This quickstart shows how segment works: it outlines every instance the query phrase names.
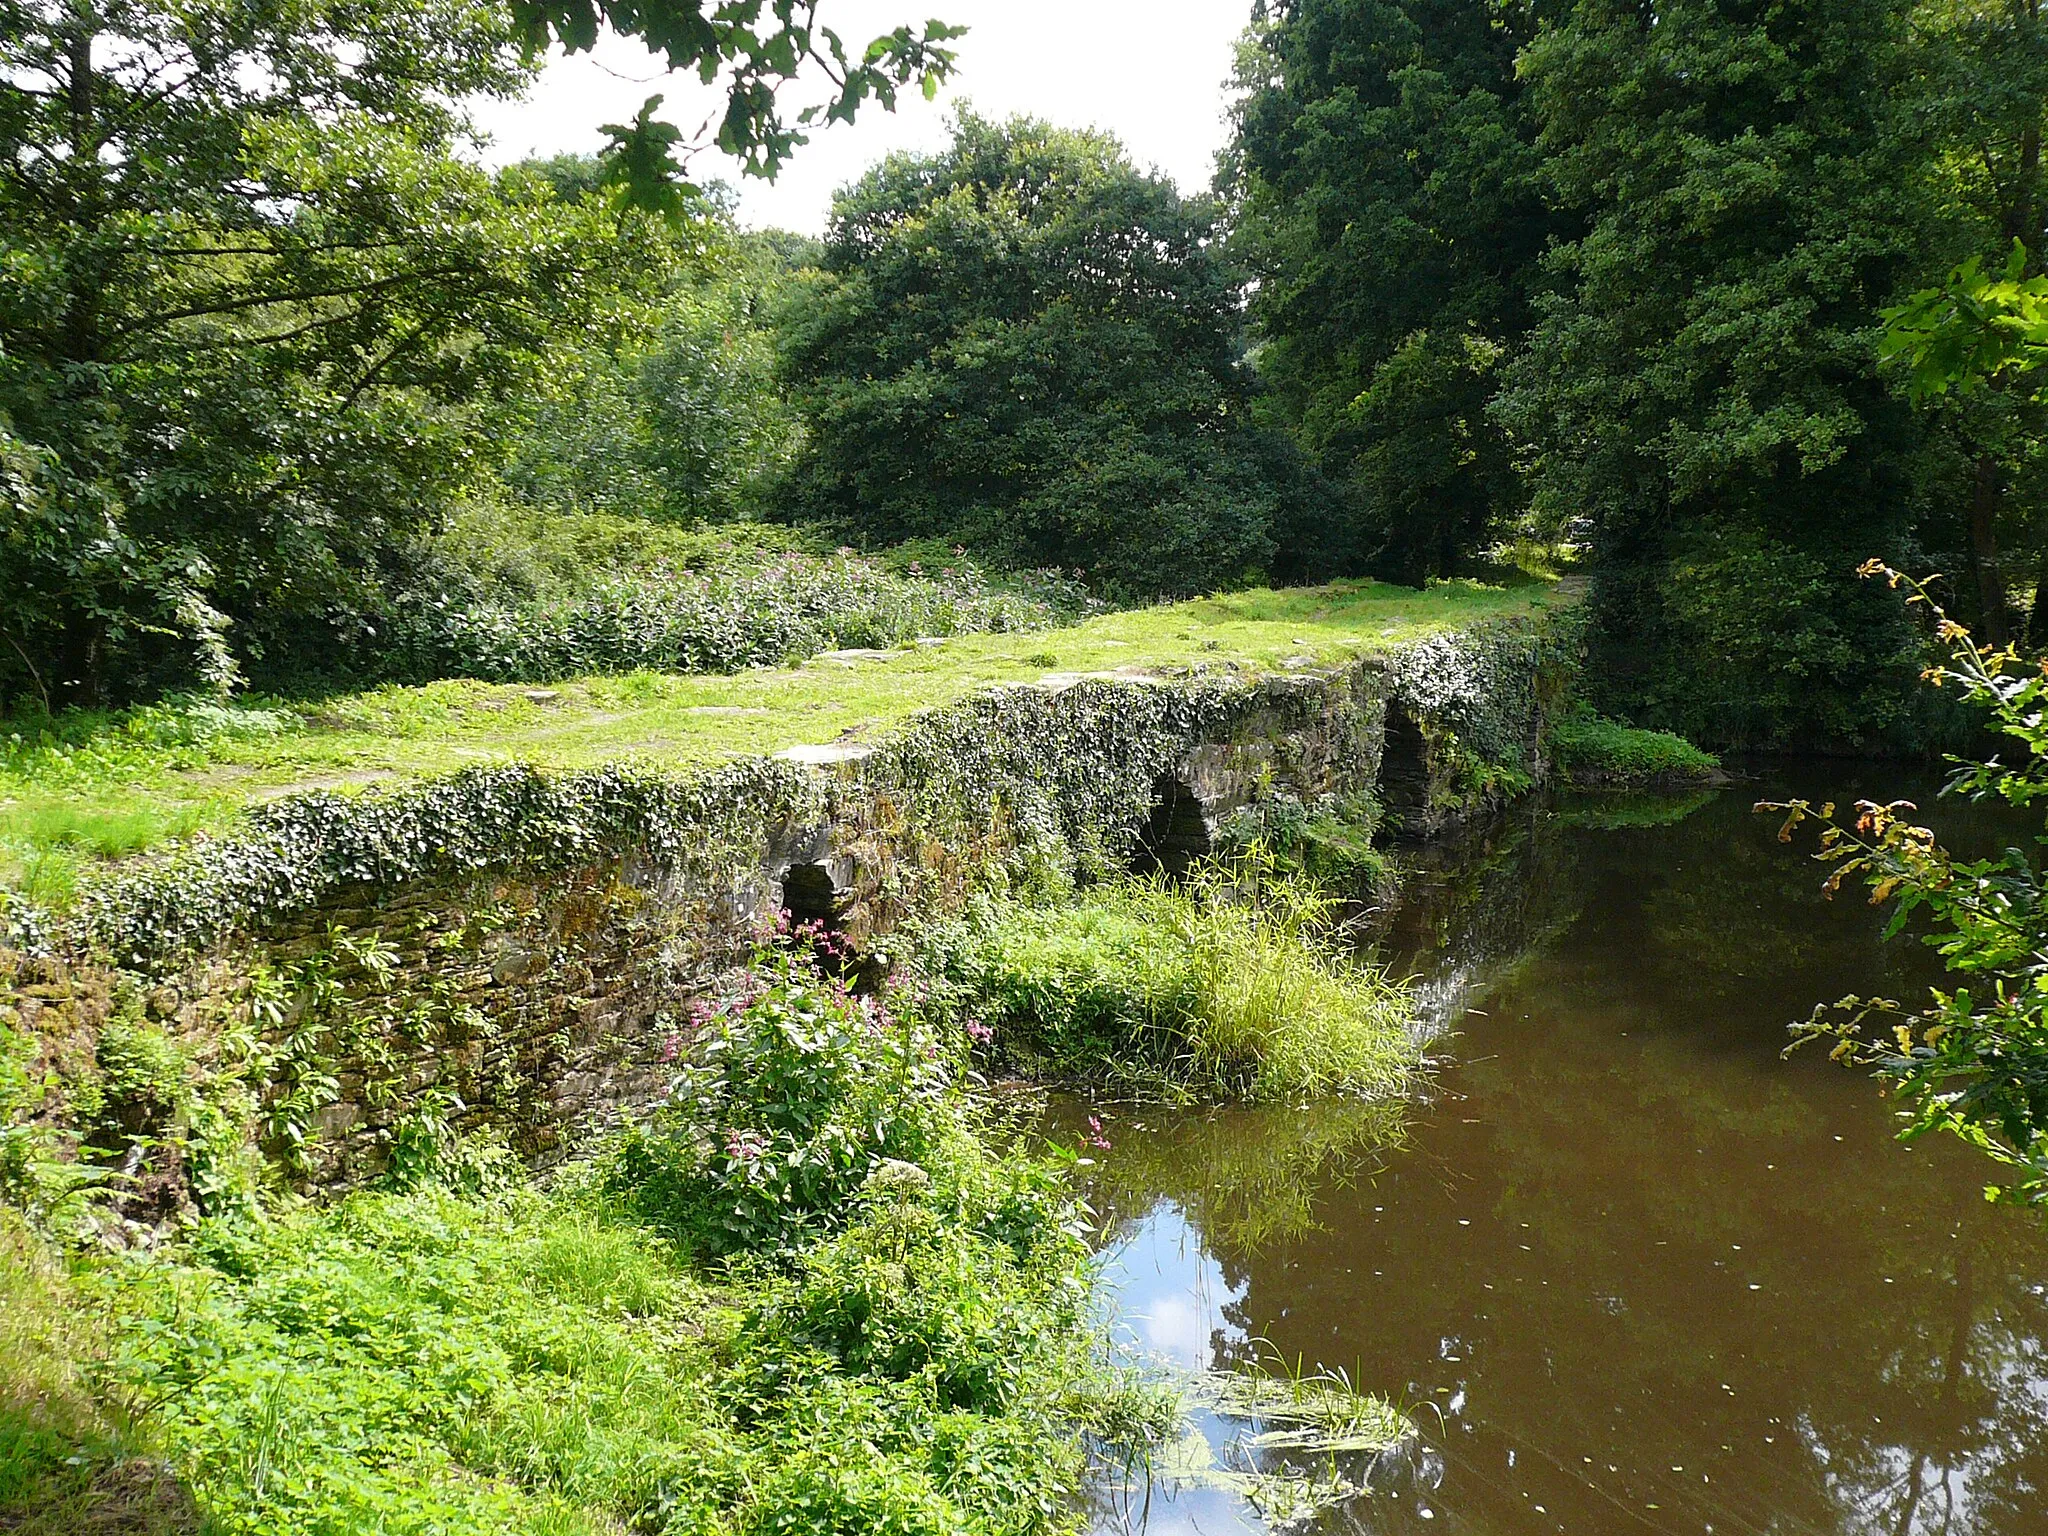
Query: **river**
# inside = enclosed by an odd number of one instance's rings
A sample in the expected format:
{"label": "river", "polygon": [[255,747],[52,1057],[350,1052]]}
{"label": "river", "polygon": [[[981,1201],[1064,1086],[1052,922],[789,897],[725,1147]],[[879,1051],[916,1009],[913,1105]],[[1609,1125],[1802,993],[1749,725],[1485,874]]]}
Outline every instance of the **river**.
{"label": "river", "polygon": [[[1132,1348],[1187,1366],[1230,1369],[1280,1357],[1294,1370],[1330,1369],[1407,1409],[1420,1435],[1354,1470],[1371,1490],[1317,1516],[1314,1529],[1382,1533],[1711,1533],[1715,1536],[2041,1536],[2048,1527],[2048,1228],[2039,1217],[1984,1202],[1991,1164],[1946,1140],[1905,1146],[1872,1082],[1810,1051],[1781,1060],[1788,1022],[1847,992],[1915,995],[1940,973],[1922,945],[1878,942],[1882,918],[1853,895],[1823,903],[1819,868],[1749,808],[1758,796],[1933,793],[1881,768],[1808,763],[1717,794],[1570,800],[1531,806],[1437,860],[1396,918],[1385,953],[1417,979],[1441,1034],[1427,1091],[1403,1107],[1322,1104],[1199,1112],[1094,1105],[1108,1142],[1082,1170],[1100,1222],[1102,1287]],[[1153,1479],[1099,1499],[1097,1530],[1162,1536],[1265,1531],[1253,1508],[1229,1489]],[[1962,845],[1986,845],[2000,828],[1973,807],[1942,807],[1931,818]],[[1056,1104],[1056,1125],[1084,1109]]]}

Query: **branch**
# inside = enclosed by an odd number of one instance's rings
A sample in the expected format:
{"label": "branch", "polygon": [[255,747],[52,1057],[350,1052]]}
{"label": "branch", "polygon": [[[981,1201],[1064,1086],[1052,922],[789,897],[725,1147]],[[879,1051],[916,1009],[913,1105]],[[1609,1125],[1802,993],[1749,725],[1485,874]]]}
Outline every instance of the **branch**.
{"label": "branch", "polygon": [[465,265],[415,270],[366,283],[250,296],[197,305],[140,317],[110,330],[108,339],[113,340],[180,320],[235,313],[278,304],[308,302],[320,299],[358,297],[433,278],[458,276],[473,269]]}

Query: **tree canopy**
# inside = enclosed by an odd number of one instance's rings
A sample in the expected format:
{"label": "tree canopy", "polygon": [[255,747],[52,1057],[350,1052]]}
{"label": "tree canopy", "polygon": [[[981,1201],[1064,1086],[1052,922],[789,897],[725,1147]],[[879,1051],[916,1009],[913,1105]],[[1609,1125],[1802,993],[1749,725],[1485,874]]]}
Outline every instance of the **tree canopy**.
{"label": "tree canopy", "polygon": [[1246,37],[1231,178],[1238,203],[1236,246],[1260,277],[1250,311],[1261,336],[1260,373],[1304,446],[1343,494],[1343,515],[1321,541],[1325,560],[1350,561],[1411,584],[1451,572],[1522,510],[1510,439],[1489,413],[1505,356],[1528,327],[1530,293],[1546,241],[1569,225],[1544,202],[1534,127],[1516,73],[1517,51],[1534,31],[1534,7],[1469,0],[1293,0]]}
{"label": "tree canopy", "polygon": [[819,275],[797,294],[785,319],[785,373],[810,432],[791,503],[795,514],[827,519],[867,542],[943,539],[1013,562],[1081,568],[1114,591],[1181,594],[1238,579],[1271,560],[1293,477],[1285,446],[1253,425],[1237,330],[1238,278],[1217,247],[1219,206],[1136,169],[1113,139],[1021,118],[1001,125],[962,113],[951,146],[934,156],[892,156],[837,200]]}
{"label": "tree canopy", "polygon": [[380,0],[375,6],[210,0],[170,7],[141,0],[78,5],[6,0],[0,29],[0,423],[9,471],[8,521],[0,551],[9,670],[47,698],[98,698],[117,668],[130,692],[172,653],[197,645],[215,674],[229,666],[224,626],[241,621],[252,644],[282,619],[316,614],[350,586],[393,533],[428,517],[478,459],[473,406],[508,389],[551,327],[576,323],[594,266],[623,261],[616,225],[569,210],[528,177],[493,178],[455,154],[468,130],[451,97],[513,93],[529,76],[503,13],[462,0]]}

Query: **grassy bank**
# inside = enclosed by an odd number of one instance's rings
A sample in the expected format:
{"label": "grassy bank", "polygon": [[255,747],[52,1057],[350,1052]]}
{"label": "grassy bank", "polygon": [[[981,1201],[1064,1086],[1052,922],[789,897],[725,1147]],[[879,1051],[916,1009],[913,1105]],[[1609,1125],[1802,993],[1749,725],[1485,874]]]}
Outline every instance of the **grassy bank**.
{"label": "grassy bank", "polygon": [[0,1236],[0,1528],[29,1532],[471,1532],[978,1533],[1025,1536],[1070,1526],[1086,1436],[1140,1444],[1171,1426],[1171,1400],[1109,1368],[1088,1303],[1077,1209],[1054,1170],[992,1135],[957,1086],[957,1057],[936,1025],[851,997],[803,964],[780,958],[758,968],[716,1005],[682,1061],[673,1102],[635,1135],[543,1189],[492,1156],[422,1141],[399,1182],[323,1210],[226,1206],[156,1253],[60,1255],[9,1217]]}
{"label": "grassy bank", "polygon": [[1682,786],[1716,780],[1721,759],[1670,733],[1631,727],[1603,717],[1583,706],[1552,721],[1548,742],[1564,778],[1586,786]]}
{"label": "grassy bank", "polygon": [[1335,898],[1301,878],[1274,874],[1270,857],[1256,847],[1231,862],[1198,868],[1184,887],[1143,879],[1092,887],[1068,903],[1043,906],[1008,904],[989,910],[942,938],[940,968],[957,1007],[987,1032],[998,1059],[1026,1075],[1145,1097],[1256,1101],[1334,1094],[1389,1098],[1406,1088],[1418,1054],[1410,997],[1381,971],[1358,962],[1339,941]]}
{"label": "grassy bank", "polygon": [[1545,591],[1446,583],[1423,592],[1367,582],[1285,592],[1257,591],[1105,616],[1069,628],[1035,633],[968,635],[871,657],[815,658],[806,664],[715,675],[644,672],[579,678],[540,688],[457,680],[348,695],[318,702],[163,705],[112,714],[85,714],[0,725],[0,882],[61,904],[81,865],[227,827],[250,805],[308,789],[353,790],[435,777],[472,765],[516,760],[564,770],[630,758],[688,770],[804,744],[878,736],[917,713],[994,685],[1032,681],[1050,673],[1181,668],[1194,664],[1262,669],[1293,662],[1336,662],[1483,620],[1537,611],[1549,600]]}

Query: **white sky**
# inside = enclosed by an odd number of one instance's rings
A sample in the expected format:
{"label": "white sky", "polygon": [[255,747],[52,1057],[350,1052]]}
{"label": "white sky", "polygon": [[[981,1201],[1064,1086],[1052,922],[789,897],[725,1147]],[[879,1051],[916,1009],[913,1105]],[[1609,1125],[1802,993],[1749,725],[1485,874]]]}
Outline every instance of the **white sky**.
{"label": "white sky", "polygon": [[[819,19],[839,32],[851,54],[880,32],[934,15],[972,30],[955,44],[961,58],[953,83],[928,104],[913,87],[892,115],[868,102],[854,124],[819,128],[773,183],[738,176],[736,164],[711,148],[691,162],[694,177],[729,181],[740,189],[742,224],[822,233],[833,193],[892,150],[940,147],[950,102],[968,99],[985,117],[1027,113],[1067,126],[1096,126],[1117,134],[1138,164],[1164,171],[1186,191],[1206,187],[1225,136],[1225,89],[1236,40],[1249,19],[1251,0],[823,0]],[[608,37],[593,54],[555,58],[526,101],[481,104],[476,119],[492,137],[493,164],[535,155],[596,150],[603,142],[599,124],[629,120],[650,93],[666,95],[660,114],[692,134],[722,99],[688,75],[670,76],[639,45]],[[792,108],[816,99],[796,87],[787,98]]]}

